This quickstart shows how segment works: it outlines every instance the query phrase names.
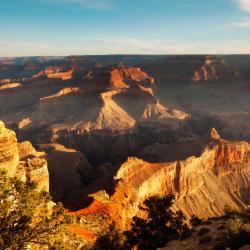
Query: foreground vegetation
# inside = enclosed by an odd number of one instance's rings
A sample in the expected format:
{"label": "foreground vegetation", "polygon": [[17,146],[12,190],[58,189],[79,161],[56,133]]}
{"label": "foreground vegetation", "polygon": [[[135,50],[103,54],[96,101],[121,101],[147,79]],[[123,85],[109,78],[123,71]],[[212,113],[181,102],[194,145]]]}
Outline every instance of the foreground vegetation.
{"label": "foreground vegetation", "polygon": [[56,205],[52,203],[49,194],[46,192],[37,192],[35,185],[29,183],[25,183],[16,178],[10,177],[4,172],[0,172],[0,249],[12,250],[23,249],[69,249],[69,246],[65,239],[68,232],[68,227],[72,220],[72,218],[64,214],[64,210],[61,204]]}
{"label": "foreground vegetation", "polygon": [[165,249],[183,249],[183,245],[190,249],[205,249],[222,250],[224,249],[237,250],[242,246],[250,244],[250,210],[240,211],[242,212],[233,211],[227,208],[225,210],[225,216],[214,218],[204,221],[195,216],[192,217],[188,225],[186,217],[180,212],[173,212],[171,209],[174,199],[174,195],[169,195],[164,197],[155,196],[148,199],[144,202],[144,206],[141,208],[146,214],[145,218],[134,217],[132,222],[130,231],[122,232],[117,231],[114,226],[110,227],[109,231],[98,239],[94,247],[97,250],[105,249],[112,250],[128,250],[133,249],[144,250],[155,249],[163,247],[168,247]]}
{"label": "foreground vegetation", "polygon": [[[141,250],[149,250],[167,246],[170,250],[173,242],[175,247],[179,244],[182,248],[183,243],[195,249],[199,249],[205,246],[209,246],[212,250],[223,249],[227,249],[236,250],[245,245],[250,244],[250,211],[238,212],[226,209],[224,216],[203,221],[194,216],[190,219],[189,224],[182,212],[173,212],[171,209],[175,197],[171,194],[163,197],[155,196],[148,198],[140,209],[144,217],[134,217],[131,224],[131,230],[123,232],[118,231],[115,226],[111,226],[105,235],[100,236],[97,240],[94,246],[88,247],[81,243],[81,239],[79,239],[69,233],[69,227],[72,222],[72,217],[65,214],[62,204],[53,204],[48,193],[44,192],[38,192],[33,184],[23,182],[15,178],[7,176],[5,172],[0,172],[0,249],[10,250],[23,249],[48,249],[52,250],[67,249],[124,250],[136,249]],[[196,248],[194,244],[198,244]]]}
{"label": "foreground vegetation", "polygon": [[145,200],[144,205],[141,209],[146,214],[145,219],[137,217],[134,217],[132,222],[130,231],[123,232],[119,232],[112,226],[106,235],[102,236],[98,239],[94,248],[99,250],[104,249],[116,250],[119,249],[131,249],[135,248],[144,250],[155,249],[159,247],[163,247],[170,241],[174,240],[183,239],[189,235],[190,231],[188,226],[186,222],[186,219],[182,212],[173,212],[171,209],[174,199],[174,195],[168,195],[164,197],[155,196],[148,198],[150,199]]}

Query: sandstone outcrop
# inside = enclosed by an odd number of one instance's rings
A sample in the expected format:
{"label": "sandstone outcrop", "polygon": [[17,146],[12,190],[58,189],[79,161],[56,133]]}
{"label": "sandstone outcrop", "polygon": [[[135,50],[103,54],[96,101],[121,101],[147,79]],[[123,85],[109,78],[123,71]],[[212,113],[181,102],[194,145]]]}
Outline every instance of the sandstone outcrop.
{"label": "sandstone outcrop", "polygon": [[154,83],[154,79],[149,76],[138,67],[126,67],[120,64],[116,67],[106,69],[104,68],[98,68],[95,70],[90,72],[83,78],[82,91],[87,92],[101,92],[112,89],[121,89],[136,85],[144,85],[149,86]]}
{"label": "sandstone outcrop", "polygon": [[31,182],[37,185],[37,190],[44,191],[49,191],[49,179],[48,164],[46,160],[46,156],[45,152],[41,152],[37,151],[36,150],[30,142],[26,141],[25,142],[19,143],[18,144],[18,150],[20,161],[17,169],[15,175],[22,179],[23,181],[27,182]]}
{"label": "sandstone outcrop", "polygon": [[36,78],[46,76],[48,76],[50,74],[54,74],[58,73],[62,71],[62,67],[54,66],[48,66],[50,67],[46,67],[45,69],[34,75],[31,77]]}
{"label": "sandstone outcrop", "polygon": [[34,155],[35,156],[29,156],[32,158],[26,158],[28,159],[24,161],[20,161],[16,172],[15,175],[23,181],[26,182],[30,182],[36,184],[36,189],[40,191],[49,191],[49,179],[48,166],[47,162],[44,158],[40,156],[38,157]]}
{"label": "sandstone outcrop", "polygon": [[19,83],[8,83],[6,84],[0,85],[0,90],[9,89],[20,87],[22,85]]}
{"label": "sandstone outcrop", "polygon": [[13,175],[14,174],[19,163],[19,158],[17,145],[17,141],[15,132],[8,129],[7,129],[2,121],[0,121],[0,168],[5,170],[6,171],[11,175]]}
{"label": "sandstone outcrop", "polygon": [[24,141],[26,142],[18,143],[18,151],[20,160],[24,160],[28,158],[30,156],[37,154],[37,153],[36,149],[33,146],[29,141]]}
{"label": "sandstone outcrop", "polygon": [[71,69],[65,72],[48,73],[45,75],[49,78],[58,78],[64,80],[64,81],[69,80],[71,79],[74,72],[74,69]]}
{"label": "sandstone outcrop", "polygon": [[[176,200],[174,204],[174,209],[183,211],[186,216],[190,217],[194,215],[204,219],[211,217],[223,215],[225,206],[238,210],[247,208],[250,202],[249,196],[250,178],[250,145],[245,142],[231,142],[220,139],[211,139],[207,142],[207,146],[203,149],[199,156],[195,157],[191,156],[183,160],[163,163],[149,163],[143,160],[136,158],[129,158],[119,169],[114,178],[116,183],[114,194],[110,197],[110,201],[116,204],[110,211],[110,220],[116,221],[119,228],[127,229],[133,216],[140,215],[139,207],[146,198],[155,195],[162,195],[172,193],[176,196]],[[188,148],[193,145],[187,145]],[[166,150],[165,154],[169,154]]]}
{"label": "sandstone outcrop", "polygon": [[44,158],[46,153],[41,152],[37,152],[30,142],[17,143],[16,135],[14,131],[7,129],[2,121],[0,121],[0,168],[3,169],[12,176],[16,176],[22,180],[26,182],[31,182],[37,184],[37,189],[47,191],[49,190],[49,178],[47,162]]}

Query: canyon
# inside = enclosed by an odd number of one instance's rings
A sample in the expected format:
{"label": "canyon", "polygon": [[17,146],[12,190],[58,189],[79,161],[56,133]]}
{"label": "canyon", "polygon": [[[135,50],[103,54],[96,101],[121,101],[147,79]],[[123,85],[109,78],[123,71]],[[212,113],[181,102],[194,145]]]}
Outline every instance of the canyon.
{"label": "canyon", "polygon": [[[147,56],[112,55],[106,56],[37,57],[23,58],[0,58],[0,121],[0,161],[1,168],[25,181],[36,182],[38,190],[49,190],[55,203],[61,201],[71,214],[80,217],[80,222],[71,229],[81,236],[93,235],[93,240],[113,222],[121,230],[129,229],[133,216],[143,216],[140,206],[149,196],[173,193],[175,197],[174,210],[181,210],[189,219],[193,214],[204,219],[223,215],[225,206],[241,211],[250,205],[250,100],[249,96],[250,88],[249,64],[250,56],[212,56],[208,55],[180,56]],[[93,224],[97,225],[97,233],[93,228]]]}

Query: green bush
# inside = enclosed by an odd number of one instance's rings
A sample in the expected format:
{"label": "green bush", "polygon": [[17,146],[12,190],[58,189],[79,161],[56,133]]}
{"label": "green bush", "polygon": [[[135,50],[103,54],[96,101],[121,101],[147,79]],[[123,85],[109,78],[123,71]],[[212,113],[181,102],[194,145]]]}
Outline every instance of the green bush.
{"label": "green bush", "polygon": [[56,205],[49,208],[48,203],[51,200],[49,194],[45,192],[38,192],[33,184],[23,182],[18,179],[7,176],[5,172],[1,172],[0,175],[0,249],[16,250],[17,249],[25,249],[29,246],[40,246],[40,249],[64,249],[67,245],[63,240],[66,233],[68,225],[71,223],[71,217],[65,215],[62,205]]}

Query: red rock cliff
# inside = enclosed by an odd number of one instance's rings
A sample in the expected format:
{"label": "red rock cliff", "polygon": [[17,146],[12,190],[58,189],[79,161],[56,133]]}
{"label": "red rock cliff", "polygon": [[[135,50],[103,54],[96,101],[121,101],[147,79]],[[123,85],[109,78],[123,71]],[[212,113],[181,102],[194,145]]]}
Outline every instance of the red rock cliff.
{"label": "red rock cliff", "polygon": [[163,195],[169,193],[174,193],[176,197],[176,201],[174,205],[174,209],[181,210],[189,217],[194,214],[201,218],[207,218],[222,215],[226,206],[236,209],[245,209],[250,202],[249,194],[250,184],[250,145],[245,142],[230,142],[219,139],[219,140],[212,139],[204,149],[199,157],[190,157],[185,160],[166,163],[149,163],[137,158],[130,158],[123,164],[122,164],[115,177],[116,184],[115,191],[110,200],[115,203],[114,210],[110,209],[110,220],[115,221],[118,227],[125,229],[128,227],[133,216],[140,214],[139,205],[147,198],[154,195]]}

